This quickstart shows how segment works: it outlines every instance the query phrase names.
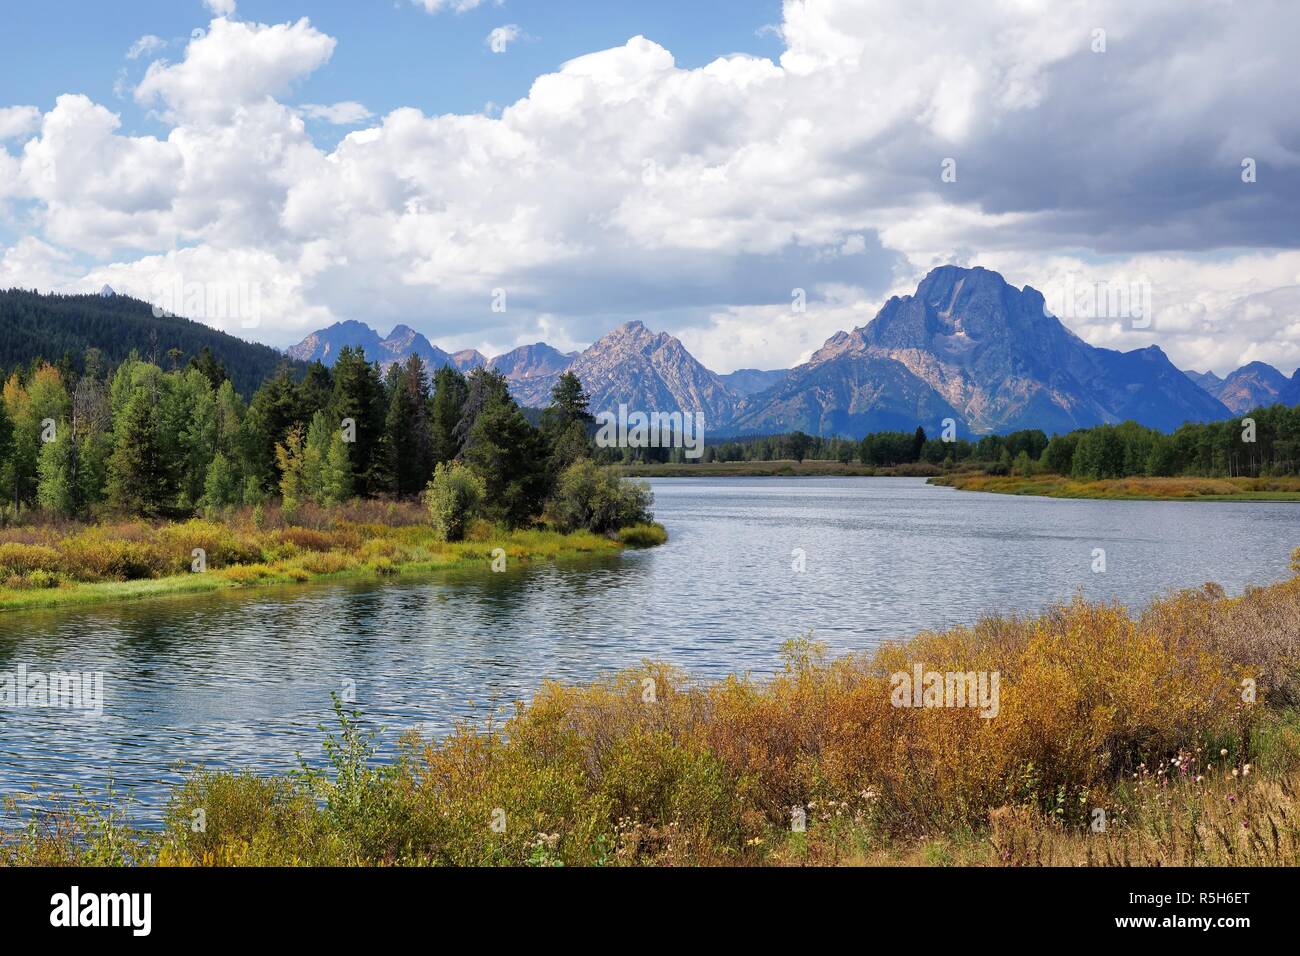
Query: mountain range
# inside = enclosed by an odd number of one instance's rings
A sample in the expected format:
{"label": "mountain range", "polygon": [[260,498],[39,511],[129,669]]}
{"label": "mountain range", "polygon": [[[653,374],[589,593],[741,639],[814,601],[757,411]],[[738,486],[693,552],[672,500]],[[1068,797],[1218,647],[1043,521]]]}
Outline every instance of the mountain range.
{"label": "mountain range", "polygon": [[1255,361],[1243,366],[1221,379],[1212,372],[1187,372],[1188,377],[1227,406],[1232,412],[1240,414],[1262,406],[1276,404],[1295,405],[1300,404],[1300,367],[1290,380],[1282,372],[1263,362]]}
{"label": "mountain range", "polygon": [[1031,287],[1016,288],[995,271],[946,266],[931,270],[912,295],[893,297],[863,326],[833,335],[807,362],[789,370],[744,369],[720,376],[704,366],[672,335],[650,331],[641,321],[625,322],[580,352],[564,353],[544,343],[522,346],[490,360],[474,350],[449,355],[403,324],[384,337],[357,321],[341,322],[313,334],[288,351],[293,358],[330,364],[344,345],[360,346],[384,366],[418,353],[432,369],[450,363],[464,370],[483,365],[501,370],[522,405],[542,407],[561,372],[577,373],[591,399],[592,410],[700,411],[714,436],[792,431],[855,437],[879,430],[939,430],[944,419],[952,419],[960,434],[973,435],[1037,427],[1051,433],[1130,419],[1168,432],[1184,422],[1223,419],[1266,403],[1300,404],[1300,369],[1290,380],[1273,367],[1255,361],[1222,379],[1212,373],[1182,372],[1157,345],[1125,352],[1090,346],[1046,310],[1043,295]]}

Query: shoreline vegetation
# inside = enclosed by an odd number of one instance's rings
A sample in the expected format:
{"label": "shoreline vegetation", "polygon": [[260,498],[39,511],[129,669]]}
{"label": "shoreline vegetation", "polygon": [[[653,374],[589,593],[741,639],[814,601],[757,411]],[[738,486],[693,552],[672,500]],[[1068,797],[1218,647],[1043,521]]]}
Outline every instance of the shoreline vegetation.
{"label": "shoreline vegetation", "polygon": [[702,460],[688,463],[677,451],[660,463],[622,460],[637,477],[894,476],[923,477],[958,489],[1059,497],[1203,500],[1300,500],[1300,408],[1275,404],[1226,421],[1184,424],[1169,434],[1129,421],[1052,434],[1037,428],[975,438],[960,437],[952,420],[938,438],[924,430],[874,432],[857,441],[838,437],[812,436],[801,432],[725,440],[705,445]]}
{"label": "shoreline vegetation", "polygon": [[1142,476],[1082,481],[1058,475],[1041,474],[1029,476],[993,475],[982,473],[969,473],[931,477],[929,483],[965,491],[1064,498],[1118,500],[1235,501],[1300,501],[1300,478],[1290,477],[1268,478],[1224,478],[1156,477]]}
{"label": "shoreline vegetation", "polygon": [[221,520],[197,519],[180,522],[123,521],[87,525],[66,521],[0,530],[0,612],[199,593],[226,589],[331,580],[380,579],[466,567],[491,568],[494,558],[504,553],[506,570],[527,562],[565,559],[663,543],[668,537],[660,524],[640,523],[601,534],[579,528],[566,533],[551,527],[506,529],[480,518],[470,520],[461,540],[449,540],[430,522],[427,510],[417,502],[355,501],[342,506],[299,508],[290,521],[279,506],[233,511]]}
{"label": "shoreline vegetation", "polygon": [[976,470],[945,473],[939,467],[921,463],[877,467],[831,461],[778,459],[769,461],[715,462],[692,465],[665,463],[627,466],[620,469],[625,476],[638,478],[741,477],[923,477],[933,484],[963,491],[1064,498],[1119,500],[1245,501],[1300,501],[1300,477],[1271,478],[1167,477],[1137,476],[1111,479],[1079,480],[1057,474],[1005,475]]}
{"label": "shoreline vegetation", "polygon": [[[651,663],[585,687],[548,683],[509,717],[461,727],[440,740],[407,733],[394,763],[376,760],[373,727],[335,701],[337,728],[326,740],[327,765],[282,776],[197,771],[175,790],[160,830],[132,829],[123,806],[35,797],[7,801],[19,825],[0,830],[0,864],[17,865],[1107,865],[1297,865],[1300,857],[1300,555],[1296,549],[1290,578],[1230,598],[1216,584],[1168,595],[1138,613],[1076,599],[1033,617],[997,616],[831,661],[809,638],[788,642],[783,670],[767,681],[741,676],[704,684],[667,665]],[[999,674],[999,699],[991,714],[971,706],[899,706],[896,680],[920,667],[929,672]]]}
{"label": "shoreline vegetation", "polygon": [[125,600],[256,585],[427,572],[484,562],[497,572],[516,562],[661,544],[667,532],[654,522],[649,487],[595,464],[589,430],[594,422],[583,387],[574,374],[561,375],[536,426],[511,396],[503,374],[479,367],[466,375],[447,365],[431,379],[419,356],[384,370],[358,350],[343,348],[332,368],[313,362],[298,380],[285,365],[246,402],[209,351],[182,365],[183,354],[169,351],[170,370],[132,354],[111,371],[91,349],[79,373],[69,360],[58,367],[38,360],[5,379],[0,411],[0,610]]}

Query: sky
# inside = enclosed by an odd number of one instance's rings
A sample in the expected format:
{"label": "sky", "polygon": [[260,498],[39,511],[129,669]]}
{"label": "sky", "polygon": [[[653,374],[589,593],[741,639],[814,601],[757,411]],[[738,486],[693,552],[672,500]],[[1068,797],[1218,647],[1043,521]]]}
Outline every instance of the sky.
{"label": "sky", "polygon": [[866,324],[890,296],[909,294],[928,270],[946,262],[997,269],[1014,285],[1040,288],[1060,319],[1090,344],[1126,350],[1159,344],[1179,366],[1222,373],[1257,359],[1291,373],[1300,361],[1300,83],[1288,47],[1300,30],[1300,7],[1280,0],[967,0],[663,0],[625,3],[525,0],[9,0],[0,14],[0,286],[87,292],[105,284],[245,337],[283,348],[331,322],[357,318],[381,331],[407,323],[447,350],[473,347],[492,355],[539,339],[569,351],[634,318],[675,335],[710,369],[785,368],[804,360],[834,332]]}

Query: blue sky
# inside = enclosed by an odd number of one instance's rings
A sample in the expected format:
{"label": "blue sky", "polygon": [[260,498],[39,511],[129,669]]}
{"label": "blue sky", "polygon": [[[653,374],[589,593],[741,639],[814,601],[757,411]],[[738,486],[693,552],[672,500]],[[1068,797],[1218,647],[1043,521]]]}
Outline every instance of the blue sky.
{"label": "blue sky", "polygon": [[[660,0],[645,4],[584,0],[512,0],[507,4],[486,3],[463,13],[448,11],[433,15],[408,0],[240,0],[237,14],[244,20],[278,24],[307,16],[316,28],[342,41],[330,62],[296,87],[294,101],[307,103],[360,102],[378,115],[406,105],[430,113],[472,113],[492,103],[502,107],[526,95],[534,78],[581,54],[620,45],[639,33],[670,49],[682,67],[699,67],[721,55],[740,51],[775,58],[783,48],[779,37],[762,28],[781,22],[780,0]],[[5,6],[5,31],[0,37],[0,86],[4,101],[50,107],[59,94],[78,91],[121,112],[126,133],[165,133],[165,127],[114,89],[122,70],[128,82],[138,82],[150,59],[125,60],[125,54],[141,36],[152,35],[170,42],[157,56],[178,59],[192,30],[207,26],[212,14],[199,0],[126,0],[120,4],[80,0],[9,0]],[[526,34],[502,55],[492,53],[485,42],[492,29],[514,23]],[[321,123],[322,141],[337,138]]]}
{"label": "blue sky", "polygon": [[[1061,319],[1091,344],[1126,350],[1160,344],[1181,367],[1225,371],[1258,359],[1291,371],[1300,361],[1300,86],[1288,40],[1300,31],[1300,8],[1259,0],[1024,0],[672,0],[609,2],[542,0],[9,0],[0,41],[0,285],[76,292],[106,284],[150,301],[183,283],[259,291],[257,321],[194,313],[194,318],[282,348],[335,321],[359,319],[382,331],[407,323],[447,349],[474,347],[488,354],[543,339],[565,350],[582,347],[629,318],[674,334],[712,369],[787,367],[804,359],[837,332],[866,324],[890,295],[905,294],[936,264],[982,265],[1045,292],[1146,284],[1154,321],[1075,310]],[[509,26],[517,36],[496,53],[487,37]],[[492,309],[498,289],[508,292],[509,308]]]}

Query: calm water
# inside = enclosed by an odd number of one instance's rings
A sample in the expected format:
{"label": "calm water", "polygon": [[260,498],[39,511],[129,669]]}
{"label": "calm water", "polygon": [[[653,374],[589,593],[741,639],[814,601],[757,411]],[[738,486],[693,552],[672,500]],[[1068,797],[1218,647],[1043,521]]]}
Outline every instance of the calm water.
{"label": "calm water", "polygon": [[[1300,544],[1300,506],[1283,503],[1099,502],[980,495],[927,486],[921,479],[683,479],[654,481],[657,516],[671,531],[666,547],[575,564],[374,585],[303,586],[103,608],[0,615],[0,671],[104,671],[106,712],[99,718],[46,709],[0,709],[0,793],[103,788],[108,780],[137,797],[136,819],[153,822],[164,794],[189,764],[268,771],[296,767],[295,751],[316,759],[332,693],[354,680],[358,705],[389,747],[407,727],[437,732],[528,695],[545,678],[585,680],[649,658],[674,662],[701,678],[746,670],[762,675],[778,667],[781,642],[809,630],[836,650],[860,649],[923,629],[970,622],[988,611],[1034,611],[1076,593],[1138,605],[1171,589],[1217,580],[1233,592],[1285,576],[1290,549]],[[1106,549],[1107,573],[1092,573],[1093,548]],[[796,548],[803,551],[804,573],[792,571]]]}

